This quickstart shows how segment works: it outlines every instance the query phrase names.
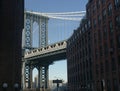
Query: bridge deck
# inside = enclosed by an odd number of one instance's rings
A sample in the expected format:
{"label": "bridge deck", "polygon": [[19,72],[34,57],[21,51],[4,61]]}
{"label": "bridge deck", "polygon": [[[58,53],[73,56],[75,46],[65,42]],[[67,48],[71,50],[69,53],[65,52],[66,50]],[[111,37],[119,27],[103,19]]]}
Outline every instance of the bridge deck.
{"label": "bridge deck", "polygon": [[64,59],[66,58],[66,45],[67,45],[66,41],[62,41],[62,42],[57,43],[50,45],[49,45],[45,47],[32,50],[26,53],[24,58],[28,61],[38,61],[42,60],[42,62],[46,61],[50,61],[48,62],[52,61]]}

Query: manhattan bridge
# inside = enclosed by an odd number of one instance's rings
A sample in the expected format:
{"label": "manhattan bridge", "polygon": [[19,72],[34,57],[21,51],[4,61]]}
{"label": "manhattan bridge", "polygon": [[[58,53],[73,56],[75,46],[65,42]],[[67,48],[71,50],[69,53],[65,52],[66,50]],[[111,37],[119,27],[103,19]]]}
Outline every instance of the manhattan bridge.
{"label": "manhattan bridge", "polygon": [[[22,83],[23,89],[27,89],[25,88],[32,89],[33,87],[32,80],[32,76],[33,76],[32,72],[34,68],[37,68],[38,72],[37,87],[38,88],[44,87],[46,90],[49,86],[49,83],[48,85],[49,79],[49,75],[48,71],[49,65],[50,65],[55,61],[66,59],[66,54],[67,40],[72,34],[72,31],[73,31],[75,27],[73,27],[72,27],[74,23],[79,25],[77,25],[77,27],[79,26],[81,19],[85,17],[85,11],[70,12],[54,13],[45,13],[30,11],[25,11],[24,14],[24,20],[25,18],[24,25],[22,47],[23,51],[22,66]],[[49,27],[53,25],[53,29],[58,31],[52,31],[52,35],[53,39],[57,39],[55,38],[59,39],[53,43],[49,43],[49,39],[50,40],[48,36],[49,34]],[[34,25],[36,21],[37,26],[34,26]],[[37,46],[33,46],[36,42]],[[70,29],[74,28],[73,29],[71,32],[70,31]],[[38,32],[35,34],[33,33]],[[63,33],[60,32],[64,31],[63,32]],[[39,31],[36,31],[37,30]],[[54,37],[55,36],[57,37]]]}

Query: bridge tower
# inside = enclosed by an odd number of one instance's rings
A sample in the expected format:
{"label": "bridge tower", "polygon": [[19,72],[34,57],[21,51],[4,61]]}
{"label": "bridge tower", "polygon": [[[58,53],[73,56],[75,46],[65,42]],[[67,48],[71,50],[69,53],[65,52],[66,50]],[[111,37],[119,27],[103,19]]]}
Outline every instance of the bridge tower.
{"label": "bridge tower", "polygon": [[[24,21],[25,19],[24,23],[23,38],[24,42],[23,40],[23,46],[22,44],[24,51],[24,52],[33,49],[33,44],[32,46],[33,39],[32,41],[33,31],[33,23],[36,22],[38,23],[39,29],[39,37],[38,35],[39,46],[37,47],[43,47],[47,45],[48,45],[48,22],[49,18],[38,14],[33,14],[32,12],[26,11],[24,13]],[[32,71],[34,68],[35,66],[38,70],[38,88],[44,87],[47,88],[48,86],[48,65],[44,64],[45,65],[41,64],[34,64],[31,62],[27,62],[23,59],[22,75],[23,79],[22,78],[23,89],[26,88],[30,88],[34,87],[32,85]]]}

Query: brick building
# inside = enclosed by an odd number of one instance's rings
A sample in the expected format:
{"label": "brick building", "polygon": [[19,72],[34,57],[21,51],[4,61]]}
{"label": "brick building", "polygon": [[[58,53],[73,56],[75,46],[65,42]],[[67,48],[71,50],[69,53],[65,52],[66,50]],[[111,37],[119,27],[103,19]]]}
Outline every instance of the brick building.
{"label": "brick building", "polygon": [[79,91],[87,89],[85,88],[88,87],[89,87],[89,91],[91,91],[92,87],[92,82],[93,78],[92,71],[93,70],[92,65],[93,64],[92,61],[91,44],[92,46],[91,35],[90,26],[86,26],[88,25],[88,21],[87,19],[83,19],[81,23],[79,28],[78,29],[74,31],[74,33],[70,39],[68,41],[67,48],[68,46],[67,51],[67,57],[68,63],[67,61],[68,69],[68,81],[69,91]]}
{"label": "brick building", "polygon": [[120,0],[89,0],[86,6],[86,18],[83,19],[80,24],[79,28],[74,31],[73,35],[69,38],[67,48],[68,69],[68,87],[69,91],[119,91],[120,89]]}

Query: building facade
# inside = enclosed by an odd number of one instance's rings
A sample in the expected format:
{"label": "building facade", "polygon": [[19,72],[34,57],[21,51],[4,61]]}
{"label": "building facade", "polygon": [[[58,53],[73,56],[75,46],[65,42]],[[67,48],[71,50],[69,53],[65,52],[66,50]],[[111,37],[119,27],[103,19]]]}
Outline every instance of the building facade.
{"label": "building facade", "polygon": [[21,87],[21,57],[22,59],[21,53],[22,55],[21,48],[22,32],[24,25],[24,0],[0,0],[0,15],[1,21],[0,38],[0,91],[20,91]]}
{"label": "building facade", "polygon": [[67,47],[68,75],[68,87],[69,91],[120,91],[120,0],[89,0],[86,6],[86,18],[82,20],[82,21],[78,29],[76,29],[71,37],[69,38]]}
{"label": "building facade", "polygon": [[69,90],[67,91],[81,91],[87,89],[90,91],[92,91],[92,83],[93,77],[92,72],[93,68],[91,67],[93,67],[92,58],[91,48],[92,43],[91,39],[92,35],[91,34],[90,26],[89,25],[89,29],[87,25],[88,21],[87,19],[83,19],[81,23],[79,28],[78,29],[74,31],[74,33],[68,41],[67,48],[67,57],[68,65],[67,63],[68,71],[68,88]]}

